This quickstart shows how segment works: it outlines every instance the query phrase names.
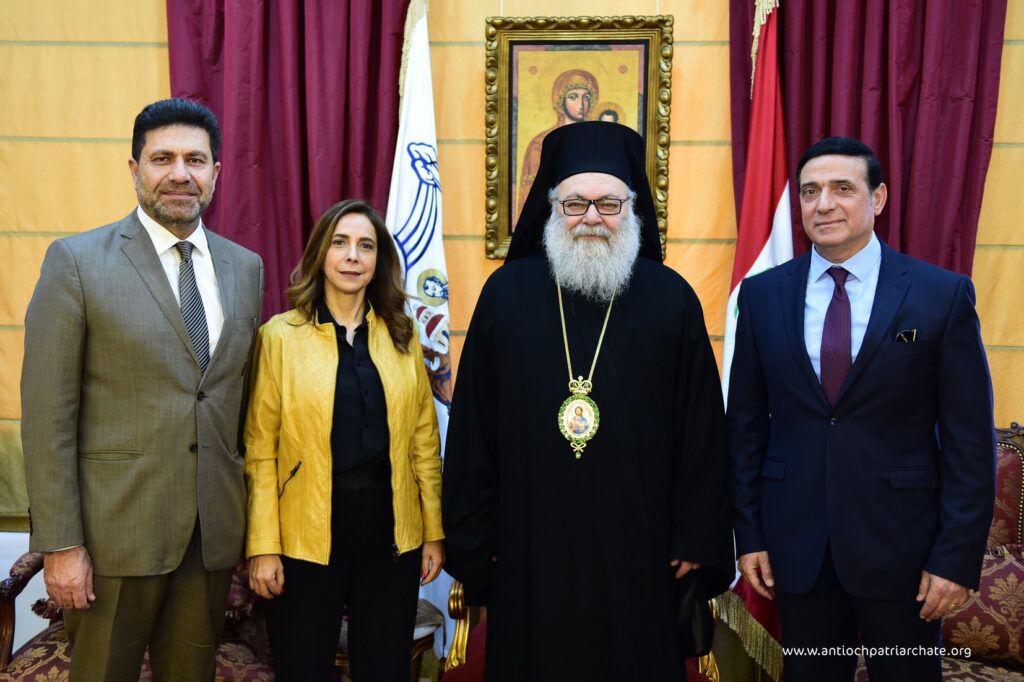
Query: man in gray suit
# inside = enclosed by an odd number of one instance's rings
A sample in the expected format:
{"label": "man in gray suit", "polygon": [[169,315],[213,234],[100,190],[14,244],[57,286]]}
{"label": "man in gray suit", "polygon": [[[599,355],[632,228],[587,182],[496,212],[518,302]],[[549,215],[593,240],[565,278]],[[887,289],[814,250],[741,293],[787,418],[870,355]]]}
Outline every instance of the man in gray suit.
{"label": "man in gray suit", "polygon": [[242,555],[246,503],[239,435],[250,351],[263,303],[263,267],[259,256],[205,229],[200,217],[212,198],[221,164],[217,160],[221,134],[214,114],[199,104],[174,98],[150,104],[136,117],[129,165],[140,206],[120,221],[52,243],[26,315],[22,400],[22,435],[30,506],[31,550],[45,552],[44,575],[48,594],[65,609],[65,624],[72,647],[71,680],[137,680],[147,645],[156,680],[212,680],[215,648],[221,630],[232,568]]}

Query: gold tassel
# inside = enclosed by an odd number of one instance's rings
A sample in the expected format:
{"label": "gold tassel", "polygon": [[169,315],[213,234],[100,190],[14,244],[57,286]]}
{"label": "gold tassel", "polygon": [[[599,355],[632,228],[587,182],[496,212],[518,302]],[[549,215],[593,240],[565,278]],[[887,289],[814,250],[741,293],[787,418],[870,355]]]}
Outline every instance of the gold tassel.
{"label": "gold tassel", "polygon": [[410,44],[412,37],[412,33],[416,25],[421,18],[426,15],[428,9],[427,4],[427,0],[411,0],[407,11],[407,15],[404,30],[404,38],[399,78],[399,106],[398,111],[401,111],[402,98],[404,97],[404,86],[409,56]]}
{"label": "gold tassel", "polygon": [[[699,657],[697,662],[698,672],[710,680],[710,682],[720,682],[720,674],[715,656],[713,650],[705,656]],[[713,620],[717,623],[719,620],[719,614],[717,604],[713,598],[709,603]]]}
{"label": "gold tassel", "polygon": [[772,680],[778,682],[782,673],[782,647],[755,618],[749,613],[742,599],[732,591],[727,591],[712,600],[719,614],[719,620],[736,633],[745,650],[759,667],[763,669]]}
{"label": "gold tassel", "polygon": [[751,73],[750,96],[752,99],[754,86],[754,79],[761,29],[767,21],[768,15],[775,9],[779,7],[780,0],[755,0],[755,11],[753,23],[753,36],[751,54],[752,66]]}

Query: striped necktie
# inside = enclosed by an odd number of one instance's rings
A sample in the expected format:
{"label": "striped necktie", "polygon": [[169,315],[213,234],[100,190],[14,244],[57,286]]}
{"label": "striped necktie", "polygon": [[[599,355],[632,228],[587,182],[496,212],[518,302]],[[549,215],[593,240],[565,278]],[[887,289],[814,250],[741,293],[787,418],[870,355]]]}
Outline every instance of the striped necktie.
{"label": "striped necktie", "polygon": [[210,357],[209,344],[209,336],[204,306],[197,286],[192,258],[193,243],[185,241],[179,241],[175,246],[181,257],[181,261],[179,265],[179,294],[182,316],[192,342],[193,348],[204,373],[208,366]]}

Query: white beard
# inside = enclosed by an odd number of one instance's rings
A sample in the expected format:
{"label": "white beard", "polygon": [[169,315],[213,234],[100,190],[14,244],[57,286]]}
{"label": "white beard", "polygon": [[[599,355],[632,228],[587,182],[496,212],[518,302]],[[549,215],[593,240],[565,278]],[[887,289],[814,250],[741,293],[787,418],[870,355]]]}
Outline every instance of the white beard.
{"label": "white beard", "polygon": [[[618,230],[614,233],[603,225],[590,226],[580,223],[571,232],[566,226],[564,217],[553,210],[544,228],[543,241],[551,272],[565,289],[596,302],[608,302],[616,293],[624,290],[628,284],[640,247],[640,222],[631,207],[624,207]],[[595,235],[605,237],[608,241],[576,239],[585,235]]]}

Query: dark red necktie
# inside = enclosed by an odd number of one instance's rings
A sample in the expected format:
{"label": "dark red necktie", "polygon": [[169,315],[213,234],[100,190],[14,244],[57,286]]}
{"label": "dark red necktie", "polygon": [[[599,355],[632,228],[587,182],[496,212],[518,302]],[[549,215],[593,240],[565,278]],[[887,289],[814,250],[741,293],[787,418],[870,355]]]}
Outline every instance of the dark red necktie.
{"label": "dark red necktie", "polygon": [[849,271],[837,266],[829,268],[827,272],[835,282],[833,295],[826,312],[822,335],[820,361],[821,382],[830,405],[835,406],[837,398],[851,366],[851,309],[845,286]]}

